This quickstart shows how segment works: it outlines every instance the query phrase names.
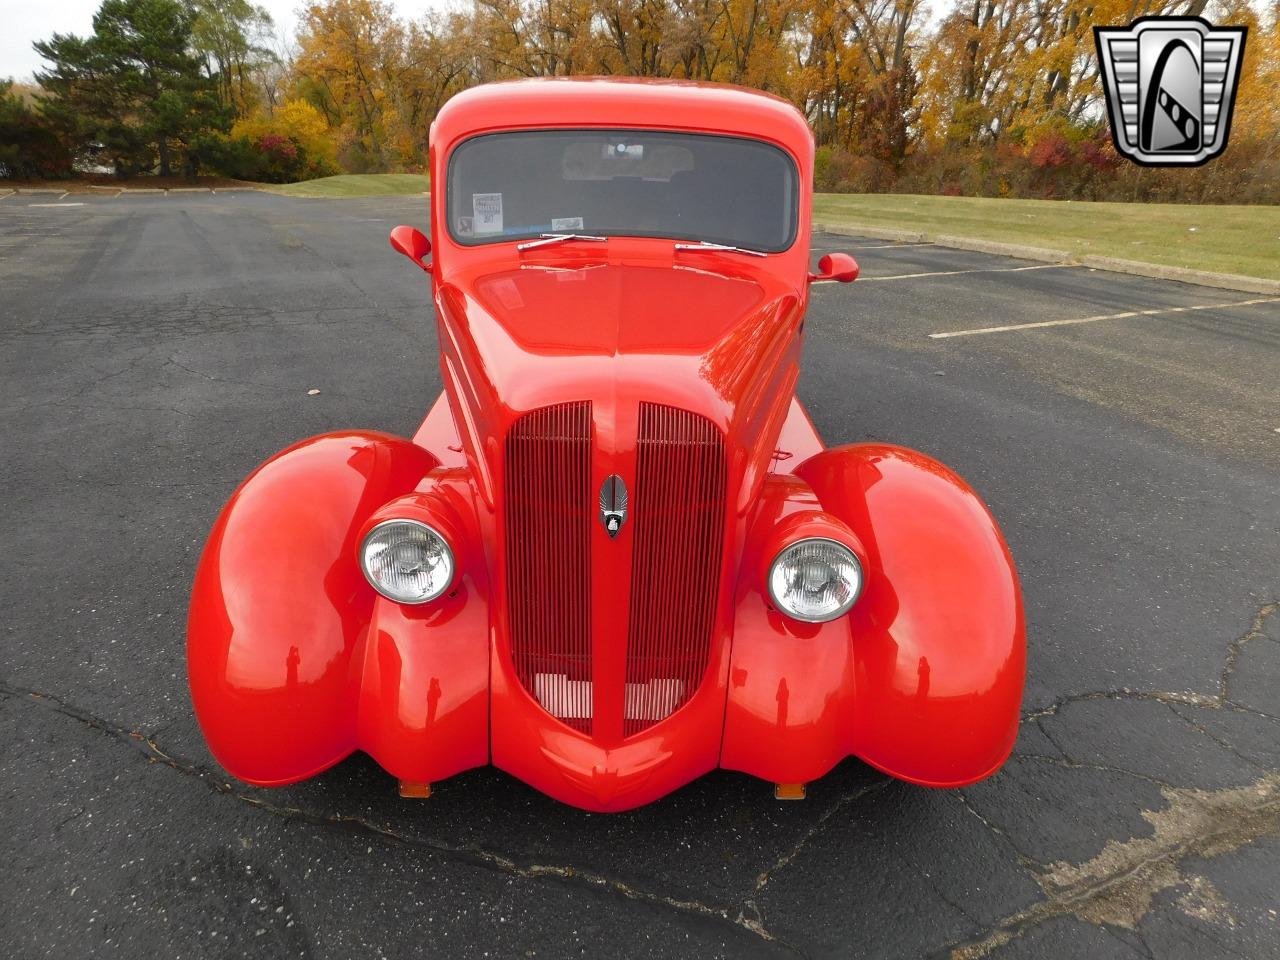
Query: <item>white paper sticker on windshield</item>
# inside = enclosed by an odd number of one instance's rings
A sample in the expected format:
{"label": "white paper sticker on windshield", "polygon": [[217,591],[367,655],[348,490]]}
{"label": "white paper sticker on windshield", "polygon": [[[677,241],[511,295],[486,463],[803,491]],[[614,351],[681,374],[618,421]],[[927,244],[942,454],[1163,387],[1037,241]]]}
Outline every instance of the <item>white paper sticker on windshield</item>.
{"label": "white paper sticker on windshield", "polygon": [[490,234],[503,232],[503,209],[501,193],[489,193],[485,194],[473,194],[473,229],[475,234]]}
{"label": "white paper sticker on windshield", "polygon": [[580,230],[584,228],[584,222],[582,217],[567,217],[563,218],[553,218],[551,221],[551,231],[558,232],[570,230]]}

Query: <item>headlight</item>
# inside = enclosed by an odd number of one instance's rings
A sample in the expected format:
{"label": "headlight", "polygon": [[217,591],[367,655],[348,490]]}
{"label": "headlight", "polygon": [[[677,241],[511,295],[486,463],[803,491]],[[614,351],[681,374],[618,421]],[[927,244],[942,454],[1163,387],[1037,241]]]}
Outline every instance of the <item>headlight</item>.
{"label": "headlight", "polygon": [[366,537],[360,551],[361,566],[368,582],[382,595],[401,604],[420,604],[433,600],[445,592],[453,581],[455,564],[452,551],[442,536],[430,526],[414,520],[389,520],[376,525]]}
{"label": "headlight", "polygon": [[774,604],[785,614],[795,619],[808,622],[823,622],[832,620],[846,613],[858,598],[863,582],[863,572],[859,560],[849,548],[833,540],[824,538],[806,538],[785,547],[773,561],[768,574],[768,589]]}

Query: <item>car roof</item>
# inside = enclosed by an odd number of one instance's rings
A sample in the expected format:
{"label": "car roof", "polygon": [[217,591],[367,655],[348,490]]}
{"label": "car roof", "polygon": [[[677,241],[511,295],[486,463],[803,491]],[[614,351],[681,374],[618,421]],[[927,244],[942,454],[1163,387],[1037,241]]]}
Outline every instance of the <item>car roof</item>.
{"label": "car roof", "polygon": [[728,85],[645,78],[559,77],[527,79],[488,84],[468,89],[446,102],[432,125],[431,140],[434,147],[448,148],[462,137],[501,129],[591,127],[683,130],[743,136],[769,140],[784,146],[806,165],[813,152],[813,137],[805,118],[790,102],[767,93]]}

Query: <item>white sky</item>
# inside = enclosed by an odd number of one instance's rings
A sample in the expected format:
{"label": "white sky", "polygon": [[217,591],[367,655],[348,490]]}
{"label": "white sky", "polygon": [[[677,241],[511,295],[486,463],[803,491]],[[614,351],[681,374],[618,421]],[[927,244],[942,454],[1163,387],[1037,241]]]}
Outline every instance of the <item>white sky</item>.
{"label": "white sky", "polygon": [[[28,79],[45,64],[32,48],[32,42],[49,38],[54,32],[87,35],[92,32],[92,18],[102,0],[0,0],[0,78]],[[306,6],[305,0],[254,0],[271,14],[277,30],[292,38],[297,22],[295,11]],[[443,9],[451,5],[449,0],[388,0],[403,19],[415,19],[429,9]]]}

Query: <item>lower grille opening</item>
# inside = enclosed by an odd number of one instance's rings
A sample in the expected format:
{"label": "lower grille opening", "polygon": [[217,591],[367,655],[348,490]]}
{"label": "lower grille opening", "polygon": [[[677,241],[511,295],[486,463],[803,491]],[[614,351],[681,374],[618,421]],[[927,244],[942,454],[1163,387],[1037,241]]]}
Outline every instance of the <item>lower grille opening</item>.
{"label": "lower grille opening", "polygon": [[[568,674],[538,673],[534,679],[534,695],[548,713],[571,725],[576,721],[592,719],[594,688],[593,680],[572,680]],[[624,691],[624,719],[628,721],[643,721],[657,712],[663,717],[670,715],[682,701],[684,681],[673,678],[654,678],[645,683],[626,683]]]}

